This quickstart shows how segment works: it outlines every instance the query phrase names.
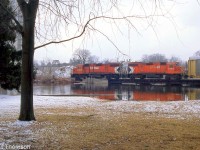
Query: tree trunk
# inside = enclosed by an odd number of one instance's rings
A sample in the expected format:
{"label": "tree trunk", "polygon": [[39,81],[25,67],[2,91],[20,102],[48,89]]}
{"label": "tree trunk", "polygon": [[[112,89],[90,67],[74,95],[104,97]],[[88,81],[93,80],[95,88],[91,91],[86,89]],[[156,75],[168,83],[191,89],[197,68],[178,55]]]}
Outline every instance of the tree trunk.
{"label": "tree trunk", "polygon": [[30,0],[28,4],[23,0],[18,0],[18,5],[19,3],[23,16],[23,25],[22,44],[22,63],[21,82],[21,103],[19,120],[24,121],[28,121],[35,120],[33,104],[33,69],[34,49],[34,31],[36,14],[39,0]]}
{"label": "tree trunk", "polygon": [[34,31],[32,31],[31,27],[32,25],[28,22],[29,23],[24,23],[26,27],[26,29],[24,29],[24,33],[22,43],[22,50],[23,48],[22,57],[22,61],[21,86],[21,103],[19,120],[29,121],[31,120],[35,120],[34,114],[33,103],[33,62],[34,40]]}

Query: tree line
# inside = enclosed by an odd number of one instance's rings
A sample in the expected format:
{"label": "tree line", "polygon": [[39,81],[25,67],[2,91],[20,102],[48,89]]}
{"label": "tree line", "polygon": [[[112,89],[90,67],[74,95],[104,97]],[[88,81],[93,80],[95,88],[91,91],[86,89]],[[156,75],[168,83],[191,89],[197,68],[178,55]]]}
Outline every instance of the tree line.
{"label": "tree line", "polygon": [[[106,63],[113,62],[113,60],[106,59],[102,60],[99,59],[99,57],[91,54],[90,50],[84,49],[77,49],[73,54],[71,60],[70,58],[69,64],[74,66],[78,64],[82,64],[95,63]],[[151,54],[147,55],[148,54],[143,55],[141,59],[135,61],[146,62],[144,63],[153,62],[178,62],[183,65],[185,64],[185,61],[180,58],[176,56],[172,56],[169,58],[167,58],[164,54],[156,53],[155,54]],[[117,62],[117,59],[116,60]]]}

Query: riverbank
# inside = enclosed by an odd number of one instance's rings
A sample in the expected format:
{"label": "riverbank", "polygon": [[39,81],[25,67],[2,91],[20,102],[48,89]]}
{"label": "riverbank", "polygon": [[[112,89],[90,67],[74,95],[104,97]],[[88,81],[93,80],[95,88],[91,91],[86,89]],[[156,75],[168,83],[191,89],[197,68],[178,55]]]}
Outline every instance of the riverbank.
{"label": "riverbank", "polygon": [[40,84],[46,85],[53,84],[63,84],[61,85],[65,84],[69,84],[75,82],[70,78],[49,78],[51,79],[45,78],[38,78],[34,80],[34,84],[37,84],[35,85]]}
{"label": "riverbank", "polygon": [[37,121],[31,122],[27,122],[15,121],[19,114],[20,96],[9,96],[1,95],[0,98],[1,115],[0,120],[0,148],[5,147],[7,145],[30,145],[32,149],[105,149],[156,149],[198,149],[200,146],[200,101],[158,102],[147,102],[125,101],[114,101],[100,100],[95,98],[81,97],[46,97],[34,96],[35,113]]}

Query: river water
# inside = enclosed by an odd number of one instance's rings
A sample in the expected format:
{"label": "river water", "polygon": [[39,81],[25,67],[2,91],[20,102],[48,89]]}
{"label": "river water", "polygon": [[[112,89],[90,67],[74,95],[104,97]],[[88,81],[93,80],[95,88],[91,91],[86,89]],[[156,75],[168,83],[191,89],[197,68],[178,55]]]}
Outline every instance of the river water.
{"label": "river water", "polygon": [[[185,87],[177,86],[150,86],[144,85],[146,86],[136,85],[112,85],[112,86],[97,84],[98,85],[90,84],[69,84],[65,85],[34,85],[34,95],[50,95],[79,96],[83,96],[96,97],[101,99],[112,100],[120,100],[141,101],[179,101],[196,100],[200,100],[200,88]],[[7,91],[0,89],[0,94],[17,95],[17,91]]]}
{"label": "river water", "polygon": [[34,94],[37,95],[74,95],[78,96],[81,95],[100,98],[100,99],[115,100],[146,101],[179,101],[196,100],[200,100],[200,88],[183,87],[177,86],[142,86],[136,85],[138,86],[132,85],[116,85],[110,86],[106,85],[102,85],[80,84],[69,84],[67,85],[35,85],[34,88]]}

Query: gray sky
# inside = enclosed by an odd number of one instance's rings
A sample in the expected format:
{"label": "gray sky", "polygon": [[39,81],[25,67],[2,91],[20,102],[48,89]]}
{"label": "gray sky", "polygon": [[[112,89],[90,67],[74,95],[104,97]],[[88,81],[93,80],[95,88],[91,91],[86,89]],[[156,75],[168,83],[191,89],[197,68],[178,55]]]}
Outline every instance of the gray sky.
{"label": "gray sky", "polygon": [[[68,62],[72,55],[72,54],[77,48],[90,50],[92,54],[98,56],[100,60],[107,59],[116,60],[117,58],[120,60],[130,59],[134,61],[140,60],[143,55],[148,54],[146,55],[157,53],[163,54],[167,56],[167,57],[176,56],[184,60],[188,60],[189,57],[193,55],[196,51],[200,50],[200,7],[196,0],[180,0],[176,2],[182,2],[171,5],[170,4],[165,7],[171,12],[164,17],[156,17],[152,20],[153,19],[143,20],[139,19],[135,19],[132,21],[134,25],[137,29],[137,31],[129,25],[129,29],[126,22],[117,22],[117,25],[111,24],[107,22],[100,20],[95,22],[95,27],[107,36],[116,45],[114,46],[106,37],[101,34],[97,32],[91,32],[82,38],[80,38],[72,42],[65,43],[58,45],[52,45],[39,49],[35,50],[35,60],[41,61],[42,60],[53,60],[57,59],[63,62]],[[122,8],[125,12],[131,8],[127,9],[130,2],[127,0],[127,7],[125,4]],[[129,56],[124,56],[114,47],[117,46],[119,50]],[[134,10],[140,10],[139,6],[138,8],[134,8]]]}

